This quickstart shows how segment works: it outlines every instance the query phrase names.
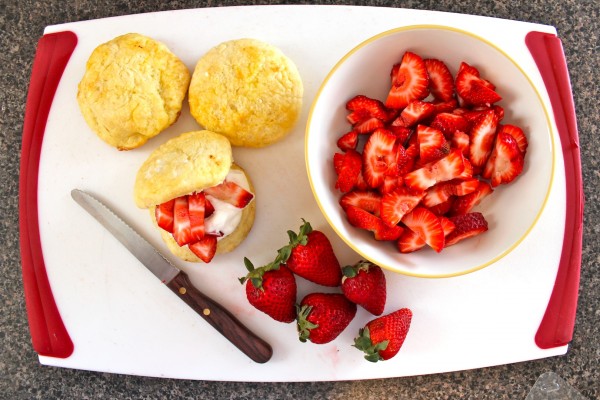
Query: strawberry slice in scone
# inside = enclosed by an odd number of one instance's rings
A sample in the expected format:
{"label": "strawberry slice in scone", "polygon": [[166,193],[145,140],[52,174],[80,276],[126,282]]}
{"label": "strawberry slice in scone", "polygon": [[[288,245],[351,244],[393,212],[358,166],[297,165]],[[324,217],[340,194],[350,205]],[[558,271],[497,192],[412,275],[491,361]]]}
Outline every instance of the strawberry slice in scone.
{"label": "strawberry slice in scone", "polygon": [[173,232],[173,237],[179,246],[183,246],[192,242],[193,238],[191,232],[191,228],[188,205],[188,196],[182,196],[174,199],[174,213]]}
{"label": "strawberry slice in scone", "polygon": [[225,180],[225,181],[218,185],[204,189],[204,193],[239,208],[244,208],[253,199],[254,195],[237,184],[232,181]]}
{"label": "strawberry slice in scone", "polygon": [[173,232],[174,213],[174,207],[175,199],[172,199],[155,207],[155,216],[158,226],[163,229],[169,232]]}

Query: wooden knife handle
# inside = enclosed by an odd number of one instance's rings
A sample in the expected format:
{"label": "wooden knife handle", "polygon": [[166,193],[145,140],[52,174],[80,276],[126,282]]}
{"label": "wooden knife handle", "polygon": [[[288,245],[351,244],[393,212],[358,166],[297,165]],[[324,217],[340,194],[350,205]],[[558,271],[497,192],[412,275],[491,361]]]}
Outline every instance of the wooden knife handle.
{"label": "wooden knife handle", "polygon": [[181,272],[166,285],[179,297],[247,356],[257,363],[265,363],[272,357],[272,349],[270,345],[251,331],[226,309],[215,301],[202,293],[195,288],[185,273]]}

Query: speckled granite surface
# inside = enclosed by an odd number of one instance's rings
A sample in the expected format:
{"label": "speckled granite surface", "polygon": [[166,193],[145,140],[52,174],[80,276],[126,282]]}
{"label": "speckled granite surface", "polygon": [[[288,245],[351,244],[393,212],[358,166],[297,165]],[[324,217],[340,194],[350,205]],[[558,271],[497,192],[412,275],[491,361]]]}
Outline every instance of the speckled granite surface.
{"label": "speckled granite surface", "polygon": [[[0,399],[141,399],[167,398],[206,399],[218,398],[309,399],[458,399],[524,399],[538,377],[544,372],[554,371],[590,400],[600,398],[600,245],[597,239],[600,232],[600,175],[598,167],[600,141],[599,130],[600,118],[598,73],[600,69],[598,25],[600,7],[595,0],[553,0],[521,1],[483,0],[477,1],[429,0],[346,2],[342,4],[400,7],[466,13],[542,23],[556,27],[562,40],[570,70],[578,121],[586,201],[582,268],[579,303],[574,339],[566,356],[477,370],[427,376],[355,382],[277,383],[270,384],[185,381],[115,375],[40,366],[31,346],[22,287],[18,235],[18,182],[22,124],[30,72],[36,44],[45,26],[59,23],[143,12],[211,6],[227,6],[245,4],[283,4],[269,1],[213,1],[203,2],[185,1],[129,0],[118,2],[104,0],[65,2],[59,1],[5,0],[0,3],[0,69],[0,180],[1,184],[0,257],[1,265],[0,294]],[[333,2],[302,2],[308,4],[338,4]]]}

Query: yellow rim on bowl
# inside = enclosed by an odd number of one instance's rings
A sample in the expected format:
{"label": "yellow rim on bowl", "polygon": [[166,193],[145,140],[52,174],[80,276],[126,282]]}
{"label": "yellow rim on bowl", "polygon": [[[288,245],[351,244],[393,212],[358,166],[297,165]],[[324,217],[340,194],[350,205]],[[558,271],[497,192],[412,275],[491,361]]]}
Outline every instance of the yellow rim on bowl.
{"label": "yellow rim on bowl", "polygon": [[554,180],[555,152],[554,128],[551,122],[547,108],[538,90],[528,75],[514,60],[498,47],[486,40],[470,32],[451,27],[439,25],[412,25],[384,31],[364,41],[352,49],[339,60],[327,75],[318,90],[310,109],[307,121],[305,136],[305,162],[309,181],[312,193],[324,217],[335,232],[350,248],[361,256],[367,259],[372,259],[350,242],[338,229],[328,216],[324,207],[317,195],[311,173],[308,152],[309,135],[314,111],[323,90],[333,75],[345,61],[358,51],[373,42],[383,37],[402,31],[424,29],[442,30],[456,32],[473,38],[484,43],[499,52],[517,68],[526,79],[536,95],[543,110],[550,135],[551,152],[550,178],[546,193],[539,210],[532,223],[518,239],[505,250],[485,263],[461,271],[445,274],[427,274],[397,269],[399,268],[389,265],[380,265],[381,267],[393,272],[409,276],[425,278],[444,278],[465,275],[482,269],[498,261],[514,250],[529,234],[537,223],[548,201]]}

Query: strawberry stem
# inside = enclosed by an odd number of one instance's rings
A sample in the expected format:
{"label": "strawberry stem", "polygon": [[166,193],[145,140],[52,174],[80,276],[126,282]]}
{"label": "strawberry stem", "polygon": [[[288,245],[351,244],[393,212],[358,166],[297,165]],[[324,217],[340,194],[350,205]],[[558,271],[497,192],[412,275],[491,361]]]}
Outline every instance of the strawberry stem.
{"label": "strawberry stem", "polygon": [[390,341],[386,340],[382,341],[374,345],[370,337],[369,327],[364,328],[359,330],[359,336],[355,338],[353,346],[365,353],[365,359],[371,362],[376,362],[384,359],[379,355],[379,351],[386,349]]}
{"label": "strawberry stem", "polygon": [[344,277],[351,278],[357,276],[360,271],[363,270],[366,272],[368,272],[370,265],[375,265],[370,262],[365,260],[362,260],[357,262],[357,263],[353,265],[349,265],[345,266],[342,270]]}
{"label": "strawberry stem", "polygon": [[319,326],[307,320],[308,317],[312,309],[312,306],[305,305],[301,307],[297,305],[297,325],[299,336],[299,340],[304,343],[309,339],[310,335],[310,331]]}
{"label": "strawberry stem", "polygon": [[291,255],[292,250],[299,245],[305,246],[308,242],[308,234],[313,230],[309,222],[303,219],[302,218],[303,224],[299,229],[298,234],[290,230],[288,231],[289,243],[278,250],[278,254],[272,264],[277,266],[277,269],[280,264],[285,264]]}

